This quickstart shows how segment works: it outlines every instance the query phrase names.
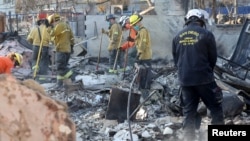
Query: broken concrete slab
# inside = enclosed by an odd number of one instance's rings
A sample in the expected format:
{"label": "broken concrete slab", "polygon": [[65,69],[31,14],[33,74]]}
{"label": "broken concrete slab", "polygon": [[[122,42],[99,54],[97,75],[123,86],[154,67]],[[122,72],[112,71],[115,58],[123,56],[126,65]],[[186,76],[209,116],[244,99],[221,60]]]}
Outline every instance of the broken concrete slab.
{"label": "broken concrete slab", "polygon": [[93,74],[90,74],[86,75],[80,75],[76,76],[76,81],[82,81],[82,82],[86,87],[98,85],[103,85],[111,87],[114,85],[116,85],[120,83],[121,79],[121,78],[117,76],[119,75],[113,74],[109,74],[99,75]]}

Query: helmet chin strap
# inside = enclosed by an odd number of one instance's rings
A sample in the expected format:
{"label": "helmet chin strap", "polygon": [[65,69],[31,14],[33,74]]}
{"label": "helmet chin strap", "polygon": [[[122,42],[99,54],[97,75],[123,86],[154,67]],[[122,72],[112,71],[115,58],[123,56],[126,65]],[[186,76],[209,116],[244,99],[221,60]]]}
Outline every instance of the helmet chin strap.
{"label": "helmet chin strap", "polygon": [[199,23],[202,28],[203,26],[206,30],[206,25],[204,21],[200,19],[196,18],[192,18],[188,19],[184,18],[185,22],[184,26],[189,25],[191,23]]}
{"label": "helmet chin strap", "polygon": [[21,65],[17,62],[19,61],[14,60],[14,66],[17,67],[15,66],[19,66]]}
{"label": "helmet chin strap", "polygon": [[199,25],[205,29],[206,29],[206,24],[202,22],[196,21],[191,21],[186,23],[185,22],[184,27],[190,24],[191,23],[199,23]]}

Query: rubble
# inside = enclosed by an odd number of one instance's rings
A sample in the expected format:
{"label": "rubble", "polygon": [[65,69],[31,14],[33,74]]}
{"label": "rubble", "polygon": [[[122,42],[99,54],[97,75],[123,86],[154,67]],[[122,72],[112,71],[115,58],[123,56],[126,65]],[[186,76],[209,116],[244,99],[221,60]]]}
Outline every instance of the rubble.
{"label": "rubble", "polygon": [[[107,119],[106,116],[107,115],[111,100],[111,89],[114,88],[129,91],[132,80],[135,74],[133,70],[127,70],[124,78],[123,73],[117,74],[108,74],[105,70],[107,63],[105,58],[100,59],[102,63],[99,69],[104,71],[104,74],[92,73],[95,68],[95,61],[97,60],[92,57],[74,57],[70,60],[75,63],[70,64],[73,69],[78,70],[77,80],[82,87],[71,91],[50,91],[49,88],[54,84],[53,82],[41,84],[47,95],[56,100],[65,102],[67,104],[69,115],[74,122],[76,127],[76,141],[81,141],[88,140],[92,141],[101,140],[119,140],[123,141],[128,140],[133,136],[133,140],[166,140],[174,141],[183,139],[181,127],[182,117],[180,102],[178,95],[179,91],[179,87],[177,82],[176,71],[171,63],[161,67],[154,65],[152,70],[153,74],[153,81],[151,85],[151,92],[154,92],[144,103],[140,102],[138,111],[134,119],[128,122],[125,115],[124,121],[120,122],[116,119]],[[249,114],[246,110],[246,105],[243,97],[238,94],[242,93],[246,93],[239,89],[235,88],[217,78],[218,83],[223,90],[223,95],[231,95],[225,99],[227,99],[224,107],[228,107],[226,121],[227,124],[250,124]],[[199,110],[203,116],[201,132],[201,136],[202,140],[206,141],[207,126],[210,122],[209,113],[201,102]],[[132,88],[136,90],[138,86],[136,83]],[[122,113],[126,112],[125,108]],[[120,114],[121,110],[116,113]],[[128,98],[126,95],[124,98]],[[236,103],[239,103],[237,107]],[[231,107],[227,105],[233,105]]]}
{"label": "rubble", "polygon": [[[75,130],[72,123],[70,127],[63,124],[57,132],[67,134],[74,134],[76,141],[83,141],[87,140],[92,141],[103,140],[108,141],[115,140],[123,141],[128,140],[149,141],[163,140],[174,141],[184,139],[181,128],[182,124],[182,109],[179,97],[180,93],[176,71],[171,61],[167,62],[161,60],[153,61],[152,76],[153,81],[148,92],[149,94],[147,98],[141,100],[141,93],[137,92],[138,84],[132,84],[135,73],[135,68],[131,67],[124,72],[116,74],[110,74],[106,72],[107,68],[107,57],[99,58],[88,56],[83,52],[84,56],[79,56],[76,52],[70,60],[69,66],[79,74],[76,79],[77,83],[76,87],[71,85],[65,86],[65,90],[58,91],[49,89],[55,84],[53,82],[41,84],[40,90],[36,89],[34,94],[43,93],[41,97],[45,97],[52,101],[60,106],[62,111],[69,114],[75,125]],[[218,59],[215,70],[216,81],[223,91],[223,107],[226,120],[226,124],[245,125],[250,125],[250,116],[249,118],[250,104],[250,93],[248,69],[247,67],[249,63],[247,52],[241,58],[242,53],[247,48],[236,48],[232,58],[225,58],[221,55]],[[207,141],[207,126],[210,122],[210,115],[203,103],[201,102],[198,110],[202,117],[202,125],[199,134],[202,141]],[[130,89],[140,97],[139,103],[131,103],[137,105],[129,112],[137,111],[132,120],[127,120],[126,110]],[[112,96],[117,94],[114,90],[126,90],[125,95],[120,101],[113,100]],[[110,108],[122,108],[117,110],[113,118],[107,118]],[[33,92],[33,85],[25,85],[26,88],[20,92],[28,90]],[[18,72],[22,74],[26,72],[25,67],[17,69],[14,75]],[[14,84],[12,85],[22,89],[25,82],[14,82],[23,84],[21,86]],[[97,60],[101,59],[100,62],[98,71],[96,70]],[[63,106],[55,101],[61,101],[67,104]],[[6,109],[0,109],[7,113]],[[11,45],[14,49],[17,46]],[[242,31],[246,31],[245,26]],[[113,105],[109,103],[117,102]],[[23,47],[29,51],[29,48]],[[24,96],[29,93],[23,93]],[[12,89],[16,92],[18,90]],[[121,114],[123,117],[120,119]],[[3,92],[5,89],[1,89]],[[130,113],[130,116],[134,114]],[[4,137],[8,137],[6,134]]]}
{"label": "rubble", "polygon": [[[181,108],[178,97],[179,89],[178,82],[177,84],[176,70],[172,68],[173,65],[169,64],[163,67],[157,67],[153,65],[154,80],[151,86],[151,93],[154,89],[156,93],[151,96],[147,102],[143,103],[140,100],[139,108],[135,118],[128,122],[127,118],[122,122],[117,119],[106,119],[106,114],[108,113],[109,105],[111,98],[111,90],[114,88],[128,91],[132,82],[133,73],[123,79],[119,74],[115,75],[106,73],[102,74],[95,74],[89,71],[95,67],[91,61],[84,61],[84,71],[78,77],[80,81],[82,81],[84,88],[80,91],[69,93],[62,92],[58,93],[50,93],[54,99],[61,99],[68,103],[70,113],[76,124],[78,134],[82,135],[76,140],[79,141],[88,140],[92,141],[101,140],[129,140],[132,135],[134,140],[164,140],[168,139],[174,141],[183,139],[181,127],[182,117]],[[234,90],[227,85],[222,81],[218,79],[217,81],[223,90],[223,94],[226,100],[224,103],[226,119],[226,124],[250,124],[250,119],[246,110],[246,105],[244,102],[243,97],[234,92],[241,91],[238,89],[234,88]],[[209,113],[201,102],[199,110],[203,117],[202,122],[202,126],[200,134],[200,138],[205,141],[206,140],[207,126],[210,122]],[[126,109],[122,110],[116,114],[122,114]],[[95,81],[100,79],[98,78],[108,78],[101,81]],[[131,88],[135,89],[138,87],[136,84]],[[131,125],[131,135],[130,133],[129,122]],[[127,74],[131,74],[131,70],[125,73]],[[104,67],[106,62],[102,62]],[[115,77],[117,79],[111,79]]]}

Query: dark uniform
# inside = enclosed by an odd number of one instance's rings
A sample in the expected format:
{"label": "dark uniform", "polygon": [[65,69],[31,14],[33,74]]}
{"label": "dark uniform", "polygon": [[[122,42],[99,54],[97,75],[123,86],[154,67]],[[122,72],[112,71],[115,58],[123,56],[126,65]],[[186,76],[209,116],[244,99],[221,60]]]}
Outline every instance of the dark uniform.
{"label": "dark uniform", "polygon": [[[195,129],[199,129],[201,122],[201,117],[197,112],[197,108],[199,103],[201,99],[207,107],[211,112],[211,117],[212,119],[211,124],[224,124],[224,121],[222,105],[222,92],[215,82],[213,70],[215,65],[216,65],[217,55],[216,43],[214,35],[209,31],[204,28],[205,24],[200,18],[203,17],[189,15],[186,24],[187,25],[183,30],[179,32],[173,40],[172,47],[172,51],[174,62],[178,70],[179,83],[182,89],[182,93],[181,100],[182,98],[184,121],[183,120],[184,137],[188,140],[193,140],[195,135]],[[200,14],[196,9],[187,14],[197,13]]]}

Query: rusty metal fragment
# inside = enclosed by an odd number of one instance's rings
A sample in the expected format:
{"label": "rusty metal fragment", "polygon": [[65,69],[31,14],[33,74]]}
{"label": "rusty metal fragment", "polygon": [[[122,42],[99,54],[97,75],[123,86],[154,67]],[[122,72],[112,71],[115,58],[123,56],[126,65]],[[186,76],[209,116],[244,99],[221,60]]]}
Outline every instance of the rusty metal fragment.
{"label": "rusty metal fragment", "polygon": [[[108,108],[106,113],[106,117],[104,118],[111,120],[118,120],[118,122],[125,122],[123,121],[127,119],[127,111],[128,99],[129,91],[126,91],[126,90],[113,87],[111,90],[110,99],[109,98]],[[131,93],[130,106],[130,114],[136,109],[140,102],[140,94],[135,93]],[[131,120],[135,119],[135,115],[131,117]]]}

